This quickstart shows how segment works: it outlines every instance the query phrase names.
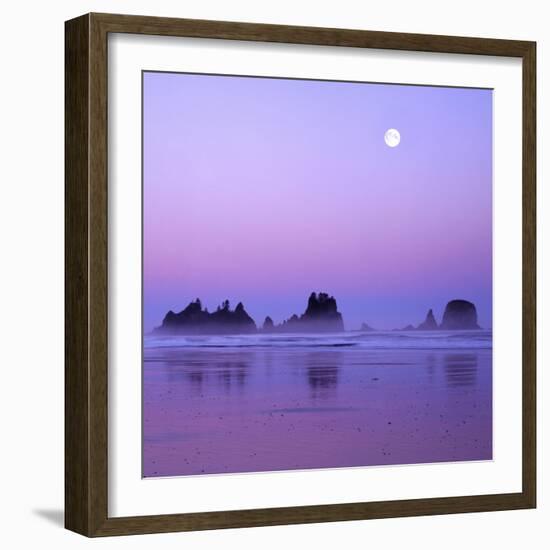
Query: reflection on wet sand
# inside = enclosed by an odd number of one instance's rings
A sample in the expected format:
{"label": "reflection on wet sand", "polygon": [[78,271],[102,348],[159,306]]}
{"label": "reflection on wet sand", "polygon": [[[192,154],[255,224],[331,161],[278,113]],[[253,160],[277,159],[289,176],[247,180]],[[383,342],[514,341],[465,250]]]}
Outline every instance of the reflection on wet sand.
{"label": "reflection on wet sand", "polygon": [[157,365],[166,376],[169,382],[176,383],[186,383],[193,393],[201,393],[204,386],[218,386],[228,392],[236,388],[242,388],[245,384],[249,367],[254,363],[252,354],[244,354],[239,358],[226,357],[222,354],[206,354],[198,352],[188,352],[183,359],[180,350],[163,350],[163,352],[145,359],[145,363],[149,365]]}
{"label": "reflection on wet sand", "polygon": [[492,458],[492,353],[490,349],[442,350],[372,350],[345,348],[320,350],[277,348],[256,349],[226,348],[217,349],[155,348],[144,350],[144,476],[189,475],[208,473],[264,471],[486,459]]}
{"label": "reflection on wet sand", "polygon": [[445,373],[448,386],[452,387],[471,386],[475,385],[477,377],[477,370],[478,366],[476,354],[468,353],[451,353],[444,356]]}
{"label": "reflection on wet sand", "polygon": [[304,363],[312,399],[322,398],[326,399],[332,396],[336,390],[338,383],[339,370],[342,359],[340,352],[335,352],[329,353],[323,352],[307,353]]}

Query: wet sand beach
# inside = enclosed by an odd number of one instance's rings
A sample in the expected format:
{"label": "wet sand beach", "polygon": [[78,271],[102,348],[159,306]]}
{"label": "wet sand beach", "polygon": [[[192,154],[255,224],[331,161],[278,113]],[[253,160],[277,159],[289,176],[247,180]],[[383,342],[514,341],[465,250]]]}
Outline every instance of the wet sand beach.
{"label": "wet sand beach", "polygon": [[488,460],[492,458],[492,352],[490,331],[467,333],[426,334],[414,333],[348,333],[330,336],[294,335],[146,339],[144,353],[143,476],[148,477],[422,463],[449,461]]}

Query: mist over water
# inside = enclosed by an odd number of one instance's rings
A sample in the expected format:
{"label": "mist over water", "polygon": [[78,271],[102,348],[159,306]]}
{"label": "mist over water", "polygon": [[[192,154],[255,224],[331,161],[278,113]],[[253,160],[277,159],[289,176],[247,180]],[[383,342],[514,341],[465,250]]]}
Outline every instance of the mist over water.
{"label": "mist over water", "polygon": [[400,332],[344,333],[329,335],[281,335],[146,337],[144,351],[144,419],[143,430],[144,476],[148,477],[401,464],[448,461],[487,460],[492,459],[492,334],[488,331],[439,332]]}

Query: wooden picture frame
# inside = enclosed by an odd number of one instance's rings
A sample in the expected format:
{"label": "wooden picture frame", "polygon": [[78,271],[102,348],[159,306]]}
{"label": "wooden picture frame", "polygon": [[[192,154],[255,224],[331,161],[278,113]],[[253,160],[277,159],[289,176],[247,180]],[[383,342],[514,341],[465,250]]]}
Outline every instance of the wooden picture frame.
{"label": "wooden picture frame", "polygon": [[[536,504],[536,148],[536,46],[535,42],[350,30],[103,14],[88,14],[66,22],[65,30],[66,124],[65,198],[66,271],[65,440],[65,528],[87,536],[103,536],[383,518],[533,508]],[[131,517],[108,517],[108,411],[107,396],[108,362],[107,337],[108,306],[107,155],[107,37],[109,33],[122,33],[349,47],[513,57],[521,59],[523,68],[523,334],[522,396],[523,400],[522,491],[518,493],[291,507]]]}

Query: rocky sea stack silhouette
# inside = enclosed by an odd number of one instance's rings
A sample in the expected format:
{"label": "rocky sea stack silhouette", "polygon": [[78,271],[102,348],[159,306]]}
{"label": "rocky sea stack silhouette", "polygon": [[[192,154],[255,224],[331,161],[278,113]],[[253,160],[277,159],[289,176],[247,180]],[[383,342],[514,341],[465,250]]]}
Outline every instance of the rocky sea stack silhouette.
{"label": "rocky sea stack silhouette", "polygon": [[[206,308],[203,309],[201,301],[197,298],[178,314],[170,310],[164,318],[162,325],[153,331],[158,334],[245,334],[254,333],[258,330],[254,321],[246,311],[241,301],[232,311],[228,300],[224,301],[215,312],[210,313]],[[342,315],[338,312],[336,300],[327,294],[313,292],[309,297],[306,311],[300,316],[295,314],[279,325],[275,325],[271,317],[267,316],[260,331],[268,333],[303,332],[309,333],[322,332],[340,332],[345,330]]]}
{"label": "rocky sea stack silhouette", "polygon": [[305,333],[332,332],[340,332],[344,331],[344,325],[341,313],[338,312],[335,298],[325,293],[321,292],[318,294],[312,292],[308,300],[306,311],[300,316],[295,314],[281,324],[272,328],[273,331],[280,332],[300,332]]}
{"label": "rocky sea stack silhouette", "polygon": [[[171,310],[165,316],[161,326],[154,329],[154,333],[169,334],[247,334],[259,332],[264,333],[317,333],[340,332],[345,331],[342,315],[338,310],[335,298],[323,292],[318,293],[312,292],[309,297],[305,312],[300,315],[294,314],[277,326],[270,316],[266,317],[261,328],[258,329],[254,321],[246,311],[241,301],[232,311],[230,304],[226,299],[212,314],[203,306],[198,298],[177,314]],[[432,309],[429,310],[424,321],[416,327],[410,324],[398,330],[404,331],[461,330],[477,330],[481,328],[477,322],[477,312],[474,304],[466,300],[456,299],[447,303],[441,324],[438,325]],[[359,330],[364,332],[376,330],[364,322]]]}
{"label": "rocky sea stack silhouette", "polygon": [[433,311],[434,310],[430,309],[427,314],[425,321],[418,326],[417,329],[420,330],[437,330],[438,326],[434,316]]}
{"label": "rocky sea stack silhouette", "polygon": [[262,328],[262,331],[267,332],[273,332],[275,327],[274,328],[274,323],[271,317],[267,316],[264,321]]}
{"label": "rocky sea stack silhouette", "polygon": [[[415,330],[477,330],[481,329],[477,322],[477,312],[474,304],[466,300],[456,299],[447,303],[444,313],[441,325],[438,325],[431,308],[428,312],[425,321],[418,326]],[[402,330],[411,330],[414,328],[410,326]]]}
{"label": "rocky sea stack silhouette", "polygon": [[155,333],[176,334],[244,334],[257,332],[256,326],[253,320],[245,310],[243,305],[240,301],[235,309],[231,311],[228,299],[224,301],[215,312],[209,313],[207,309],[203,309],[201,302],[198,298],[184,309],[178,313],[171,311],[167,313],[161,326],[155,329]]}
{"label": "rocky sea stack silhouette", "polygon": [[446,306],[440,328],[444,330],[477,330],[481,328],[477,322],[477,312],[474,304],[465,300],[451,300]]}

